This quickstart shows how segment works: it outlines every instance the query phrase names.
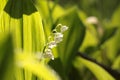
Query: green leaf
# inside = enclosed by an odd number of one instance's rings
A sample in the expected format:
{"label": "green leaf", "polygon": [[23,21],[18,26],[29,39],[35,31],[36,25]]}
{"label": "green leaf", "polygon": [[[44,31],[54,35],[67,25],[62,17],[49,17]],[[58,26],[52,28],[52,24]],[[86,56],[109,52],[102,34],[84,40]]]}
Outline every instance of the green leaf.
{"label": "green leaf", "polygon": [[120,70],[120,54],[114,61],[113,65],[112,66],[113,69],[116,69]]}
{"label": "green leaf", "polygon": [[[85,52],[87,51],[85,50],[89,47],[93,47],[96,48],[93,46],[96,46],[98,42],[98,41],[94,34],[93,35],[94,32],[87,29],[86,28],[86,32],[84,40],[80,48],[80,51]],[[93,26],[88,26],[91,27]],[[90,50],[92,51],[91,48]]]}
{"label": "green leaf", "polygon": [[1,14],[0,21],[0,30],[3,32],[12,32],[12,33],[14,37],[14,44],[17,49],[21,49],[21,48],[26,51],[42,51],[43,48],[45,43],[45,39],[44,32],[42,24],[42,20],[40,15],[39,13],[33,4],[31,0],[26,0],[22,1],[18,0],[14,1],[15,0],[9,0],[5,7],[5,8],[2,15]]}
{"label": "green leaf", "polygon": [[114,36],[118,28],[114,27],[112,28],[106,29],[104,32],[103,37],[102,35],[100,42],[100,46],[102,44],[110,38]]}
{"label": "green leaf", "polygon": [[[49,4],[50,6],[48,6],[48,0],[42,0],[41,2],[40,0],[33,0],[33,3],[34,3],[35,7],[38,9],[39,12],[40,12],[43,18],[44,19],[48,18],[50,16],[49,14],[51,13],[49,12],[49,8],[54,10],[52,11],[52,16],[54,20],[55,20],[60,17],[60,16],[64,14],[65,11],[64,10],[61,6],[58,5],[58,4],[54,3],[53,2],[49,1]],[[53,8],[55,4],[56,5],[55,8]],[[48,8],[48,7],[50,7]],[[59,12],[59,13],[58,13]],[[57,13],[57,14],[56,14]]]}
{"label": "green leaf", "polygon": [[[2,14],[0,18],[0,32],[11,32],[14,39],[13,43],[14,41],[15,50],[22,50],[27,52],[27,54],[30,54],[32,52],[41,52],[43,50],[45,43],[45,37],[43,28],[42,24],[42,20],[40,14],[37,10],[33,4],[34,3],[30,0],[9,0],[6,5]],[[23,77],[21,73],[22,73],[22,70],[18,69],[16,76],[15,74],[16,80],[20,80],[24,78]],[[31,80],[32,78],[32,74],[27,71],[25,71],[25,79]]]}
{"label": "green leaf", "polygon": [[0,4],[1,2],[0,7],[0,16],[1,16],[5,6],[8,1],[9,0],[0,0]]}
{"label": "green leaf", "polygon": [[25,53],[27,52],[21,52],[23,53],[19,52],[15,55],[15,59],[18,67],[22,68],[29,71],[30,72],[31,72],[36,75],[39,79],[48,80],[60,80],[59,76],[56,74],[56,72],[47,65],[42,62],[41,62],[37,60],[36,60],[34,55],[29,55]]}
{"label": "green leaf", "polygon": [[112,16],[112,21],[111,19],[112,23],[112,26],[119,26],[120,28],[120,21],[119,23],[120,19],[119,17],[120,17],[119,13],[120,15],[120,7],[119,5]]}
{"label": "green leaf", "polygon": [[77,57],[74,62],[75,65],[76,63],[79,69],[79,66],[81,63],[86,67],[94,74],[97,79],[98,80],[115,80],[110,74],[101,67],[95,63],[85,59],[81,57]]}
{"label": "green leaf", "polygon": [[68,31],[64,34],[64,37],[63,42],[61,42],[58,46],[58,53],[62,62],[64,67],[67,68],[71,62],[74,58],[76,54],[76,53],[78,50],[83,40],[85,33],[85,27],[80,18],[79,17],[77,8],[76,7],[71,9],[67,12],[67,13],[59,18],[58,23],[60,23],[69,27]]}
{"label": "green leaf", "polygon": [[107,48],[106,49],[109,54],[110,55],[107,55],[109,59],[109,60],[114,61],[115,60],[118,53],[120,49],[120,45],[118,44],[120,40],[120,17],[119,19],[120,15],[119,16],[120,12],[120,6],[118,6],[116,10],[115,9],[113,16],[112,14],[112,18],[110,24],[113,28],[114,27],[117,26],[118,28],[116,34],[113,36],[115,37],[113,37],[108,41],[107,42],[107,46],[106,44]]}
{"label": "green leaf", "polygon": [[51,61],[50,60],[48,64],[59,74],[62,79],[63,80],[65,80],[66,76],[67,77],[65,73],[63,72],[65,72],[63,68],[62,62],[61,62],[60,58],[55,58],[55,60]]}
{"label": "green leaf", "polygon": [[10,34],[2,33],[0,31],[0,80],[13,80],[14,65],[14,58],[13,49],[12,36]]}

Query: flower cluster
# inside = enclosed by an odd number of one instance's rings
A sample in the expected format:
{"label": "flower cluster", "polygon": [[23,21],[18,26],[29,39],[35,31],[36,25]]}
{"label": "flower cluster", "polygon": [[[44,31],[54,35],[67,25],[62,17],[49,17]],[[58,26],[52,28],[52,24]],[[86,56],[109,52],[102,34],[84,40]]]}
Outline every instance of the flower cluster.
{"label": "flower cluster", "polygon": [[52,49],[57,46],[57,44],[61,42],[63,39],[63,34],[67,29],[68,31],[68,27],[66,26],[64,26],[60,24],[58,24],[54,30],[53,28],[51,35],[48,37],[48,41],[44,48],[42,55],[42,58],[52,58],[50,59],[54,60],[54,57],[52,53]]}
{"label": "flower cluster", "polygon": [[69,28],[66,26],[64,26],[60,24],[59,23],[55,29],[54,29],[49,37],[49,42],[48,42],[44,51],[44,57],[47,58],[52,58],[50,59],[54,60],[54,57],[52,53],[52,48],[56,47],[58,43],[60,43],[63,39],[63,33]]}

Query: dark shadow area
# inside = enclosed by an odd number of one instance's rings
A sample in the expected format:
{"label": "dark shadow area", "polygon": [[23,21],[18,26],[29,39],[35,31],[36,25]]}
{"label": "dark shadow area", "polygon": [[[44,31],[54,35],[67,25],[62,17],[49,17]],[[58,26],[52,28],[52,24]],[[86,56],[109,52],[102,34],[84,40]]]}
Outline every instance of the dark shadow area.
{"label": "dark shadow area", "polygon": [[29,15],[37,11],[37,10],[33,4],[31,0],[8,0],[8,1],[4,9],[4,11],[8,13],[11,17],[16,18],[21,18],[23,14]]}
{"label": "dark shadow area", "polygon": [[54,70],[58,72],[59,76],[63,79],[65,78],[65,71],[61,61],[60,58],[54,58],[56,59],[52,61],[52,60],[48,63]]}

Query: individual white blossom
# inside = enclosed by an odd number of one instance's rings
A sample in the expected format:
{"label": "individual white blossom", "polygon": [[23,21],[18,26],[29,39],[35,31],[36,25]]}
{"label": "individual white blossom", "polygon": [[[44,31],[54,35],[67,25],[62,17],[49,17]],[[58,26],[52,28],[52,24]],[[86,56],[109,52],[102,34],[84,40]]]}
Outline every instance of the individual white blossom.
{"label": "individual white blossom", "polygon": [[52,58],[50,59],[54,60],[54,55],[53,57],[52,50],[50,49],[46,49],[44,55],[45,58]]}
{"label": "individual white blossom", "polygon": [[48,43],[48,48],[52,49],[52,48],[56,47],[56,42],[54,41],[52,41]]}
{"label": "individual white blossom", "polygon": [[61,26],[60,31],[61,29],[61,33],[66,32],[64,31],[68,30],[68,27],[66,26]]}
{"label": "individual white blossom", "polygon": [[60,43],[63,39],[63,34],[58,32],[59,33],[54,33],[54,39],[56,43]]}

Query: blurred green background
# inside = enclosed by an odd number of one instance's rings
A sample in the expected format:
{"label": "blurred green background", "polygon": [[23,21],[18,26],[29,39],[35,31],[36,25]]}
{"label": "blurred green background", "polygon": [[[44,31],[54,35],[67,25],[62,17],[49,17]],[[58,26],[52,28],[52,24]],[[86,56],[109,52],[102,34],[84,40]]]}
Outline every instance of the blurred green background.
{"label": "blurred green background", "polygon": [[[120,0],[0,0],[0,80],[120,80]],[[67,31],[64,34],[63,41],[56,45],[58,46],[50,51],[53,53],[49,54],[56,58],[52,61],[49,55],[46,59],[44,56],[44,49],[46,49],[46,45],[48,45],[49,41],[48,39],[50,35],[54,33],[53,29],[56,29],[57,24],[63,24],[61,25],[69,27]],[[63,33],[58,31],[59,33],[63,34]]]}
{"label": "blurred green background", "polygon": [[[102,62],[108,65],[112,65],[113,62],[111,61],[114,59],[119,55],[120,51],[120,45],[119,43],[120,39],[119,34],[120,36],[120,15],[119,17],[120,9],[120,0],[68,0],[70,1],[64,0],[56,0],[60,5],[66,9],[68,9],[74,6],[76,6],[80,9],[79,10],[83,12],[86,17],[86,19],[87,21],[87,18],[92,17],[96,17],[98,21],[98,24],[94,23],[91,23],[93,28],[89,29],[90,28],[88,27],[92,27],[88,25],[87,29],[88,31],[90,30],[91,34],[89,33],[88,32],[89,37],[88,38],[86,38],[91,40],[91,42],[88,40],[84,39],[86,40],[84,41],[83,43],[83,47],[82,46],[81,49],[82,51],[84,46],[86,49],[84,49],[84,53],[85,52],[89,55],[93,55],[91,54],[90,54],[92,50],[95,46],[96,45],[92,45],[97,43],[99,44],[100,38],[101,36],[99,35],[105,35],[106,31],[105,29],[116,27],[117,27],[117,30],[114,36],[113,36],[107,41],[106,42],[106,43],[102,45],[104,46],[102,46],[104,50],[103,49],[103,54],[105,58],[105,59],[109,58],[108,61],[106,60]],[[85,44],[85,46],[84,45],[85,42],[86,41],[87,44],[87,40],[89,45]],[[98,35],[97,36],[96,42],[95,41],[96,36],[94,35]],[[100,27],[100,30],[96,29],[98,27]],[[95,32],[94,28],[95,29],[97,30]],[[89,39],[91,38],[93,38],[93,39]],[[101,34],[100,32],[101,29]],[[90,35],[92,34],[92,36]],[[102,58],[101,60],[103,60]],[[89,44],[90,43],[90,46]]]}
{"label": "blurred green background", "polygon": [[[86,34],[83,42],[81,47],[80,47],[79,51],[96,60],[100,63],[118,71],[119,73],[120,71],[120,58],[119,60],[120,52],[120,43],[119,45],[120,37],[120,0],[68,0],[58,0],[58,3],[63,7],[66,9],[68,9],[74,6],[77,6],[81,12],[82,15],[82,11],[83,12],[86,18],[85,20],[87,21],[89,19],[90,21],[90,17],[91,17],[96,17],[93,19],[96,19],[97,19],[98,23],[94,22],[94,20],[92,24],[92,18],[90,23],[92,26],[88,24],[86,27]],[[76,71],[75,74],[77,71],[82,77],[82,79],[80,80],[92,80],[91,76],[88,76],[91,74],[92,76],[91,72],[87,71],[84,67],[84,70],[82,67],[82,70]],[[75,78],[73,77],[71,80],[72,80]],[[76,65],[80,65],[78,64],[76,63]],[[74,80],[78,80],[80,79],[76,79]],[[71,76],[74,74],[73,72],[73,74]],[[80,74],[79,72],[80,71]]]}
{"label": "blurred green background", "polygon": [[118,0],[68,0],[70,1],[64,0],[59,0],[59,3],[63,6],[67,8],[71,7],[69,6],[75,6],[73,5],[77,6],[82,10],[89,16],[95,16],[103,20],[104,19],[108,19],[109,20],[112,16],[112,15],[116,9],[120,4],[120,1]]}

